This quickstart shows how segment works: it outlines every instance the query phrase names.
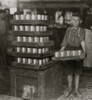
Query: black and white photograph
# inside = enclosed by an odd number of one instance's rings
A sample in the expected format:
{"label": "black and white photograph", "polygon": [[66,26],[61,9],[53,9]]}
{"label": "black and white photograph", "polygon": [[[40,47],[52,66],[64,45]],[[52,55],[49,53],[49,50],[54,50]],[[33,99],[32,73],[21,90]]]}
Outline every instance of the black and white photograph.
{"label": "black and white photograph", "polygon": [[92,100],[92,0],[0,0],[0,100]]}

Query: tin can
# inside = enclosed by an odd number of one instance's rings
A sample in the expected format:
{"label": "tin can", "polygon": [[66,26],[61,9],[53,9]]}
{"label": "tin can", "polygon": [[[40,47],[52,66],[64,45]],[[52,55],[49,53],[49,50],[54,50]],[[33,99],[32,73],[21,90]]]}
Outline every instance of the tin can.
{"label": "tin can", "polygon": [[47,31],[47,26],[43,26],[43,31]]}
{"label": "tin can", "polygon": [[14,20],[20,20],[20,16],[18,15],[14,15]]}
{"label": "tin can", "polygon": [[27,48],[27,53],[31,53],[32,52],[32,48]]}
{"label": "tin can", "polygon": [[33,63],[34,65],[38,64],[38,59],[33,59]]}
{"label": "tin can", "polygon": [[14,31],[18,31],[18,26],[14,25]]}
{"label": "tin can", "polygon": [[46,63],[49,62],[49,58],[46,58]]}
{"label": "tin can", "polygon": [[33,52],[32,50],[33,54],[36,53],[37,53],[37,48],[33,48]]}
{"label": "tin can", "polygon": [[36,26],[36,31],[39,32],[40,30],[40,26]]}
{"label": "tin can", "polygon": [[31,20],[36,20],[36,15],[35,14],[31,14]]}
{"label": "tin can", "polygon": [[60,57],[60,52],[55,52],[55,57]]}
{"label": "tin can", "polygon": [[47,63],[46,62],[46,59],[43,59],[43,64]]}
{"label": "tin can", "polygon": [[39,59],[39,65],[42,65],[43,64],[43,60],[41,59]]}
{"label": "tin can", "polygon": [[27,42],[27,37],[23,36],[23,38],[22,36],[23,40],[22,38],[23,42]]}
{"label": "tin can", "polygon": [[45,53],[45,48],[42,48],[42,53]]}
{"label": "tin can", "polygon": [[76,51],[72,51],[72,56],[76,56],[77,51],[76,53]]}
{"label": "tin can", "polygon": [[21,50],[20,46],[19,48],[18,46],[16,49],[16,53],[17,51],[19,53]]}
{"label": "tin can", "polygon": [[24,65],[27,61],[27,59],[26,58],[22,58],[22,62]]}
{"label": "tin can", "polygon": [[32,59],[28,58],[28,59],[27,63],[30,64],[32,64]]}
{"label": "tin can", "polygon": [[49,48],[45,48],[45,51],[48,52],[49,52]]}
{"label": "tin can", "polygon": [[34,37],[34,42],[39,42],[39,37]]}
{"label": "tin can", "polygon": [[19,31],[24,31],[24,26],[20,25],[19,27]]}
{"label": "tin can", "polygon": [[69,56],[71,55],[71,52],[70,51],[66,51],[66,55]]}
{"label": "tin can", "polygon": [[64,51],[60,52],[60,57],[64,57],[64,52],[62,52]]}
{"label": "tin can", "polygon": [[22,53],[26,53],[26,48],[24,47],[22,47]]}
{"label": "tin can", "polygon": [[20,20],[25,20],[25,15],[21,14],[20,16]]}
{"label": "tin can", "polygon": [[43,29],[43,26],[40,26],[40,30],[42,33]]}
{"label": "tin can", "polygon": [[30,26],[30,31],[34,32],[35,30],[35,26]]}
{"label": "tin can", "polygon": [[29,26],[25,26],[25,31],[29,31]]}
{"label": "tin can", "polygon": [[28,42],[33,42],[33,37],[28,37]]}
{"label": "tin can", "polygon": [[17,37],[17,42],[21,42],[22,41],[22,37],[18,36]]}
{"label": "tin can", "polygon": [[80,56],[82,54],[82,50],[78,50],[78,55]]}
{"label": "tin can", "polygon": [[48,16],[46,14],[44,20],[48,21],[46,20],[48,20]]}
{"label": "tin can", "polygon": [[40,37],[40,42],[44,42],[44,38],[42,37]]}
{"label": "tin can", "polygon": [[26,20],[31,20],[31,15],[30,14],[26,14]]}
{"label": "tin can", "polygon": [[45,20],[45,15],[42,15],[42,20]]}
{"label": "tin can", "polygon": [[39,13],[37,16],[37,20],[42,20],[42,17]]}
{"label": "tin can", "polygon": [[17,63],[21,63],[21,58],[18,57],[17,59]]}
{"label": "tin can", "polygon": [[41,54],[42,53],[42,49],[40,47],[38,50],[38,54]]}

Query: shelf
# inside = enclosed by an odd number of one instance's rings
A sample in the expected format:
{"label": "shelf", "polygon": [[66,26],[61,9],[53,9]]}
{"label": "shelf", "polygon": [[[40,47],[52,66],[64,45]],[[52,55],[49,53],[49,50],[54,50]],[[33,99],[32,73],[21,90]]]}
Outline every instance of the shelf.
{"label": "shelf", "polygon": [[54,53],[55,52],[51,51],[43,54],[37,54],[27,53],[23,53],[11,52],[12,55],[18,57],[24,57],[37,58],[41,58],[39,59],[43,58],[50,57],[54,55]]}
{"label": "shelf", "polygon": [[31,20],[11,20],[11,24],[17,25],[21,24],[19,25],[24,25],[22,24],[27,25],[31,25],[29,24],[36,25],[48,25],[52,23],[49,21],[43,21],[33,20],[35,21]]}
{"label": "shelf", "polygon": [[57,61],[61,61],[74,60],[81,60],[85,58],[85,56],[83,55],[79,56],[75,56],[67,57],[52,57],[52,60]]}
{"label": "shelf", "polygon": [[55,62],[51,61],[47,63],[42,65],[34,65],[30,64],[29,66],[29,64],[25,64],[13,62],[12,65],[13,66],[17,68],[32,69],[35,70],[42,70],[50,68],[54,63]]}
{"label": "shelf", "polygon": [[33,36],[31,37],[37,36],[41,36],[42,37],[47,36],[51,36],[52,34],[52,32],[51,31],[41,32],[36,32],[24,31],[12,31],[8,32],[12,35],[21,36]]}
{"label": "shelf", "polygon": [[43,47],[49,47],[54,46],[54,41],[45,42],[41,43],[43,42],[39,43],[41,42],[38,43],[30,42],[31,43],[27,42],[20,42],[12,41],[12,45],[14,46],[27,47],[34,47],[38,48]]}

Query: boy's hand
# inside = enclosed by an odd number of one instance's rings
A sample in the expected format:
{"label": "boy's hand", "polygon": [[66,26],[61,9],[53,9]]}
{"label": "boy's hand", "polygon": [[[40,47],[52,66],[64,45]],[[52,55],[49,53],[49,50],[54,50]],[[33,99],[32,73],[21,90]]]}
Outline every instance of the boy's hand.
{"label": "boy's hand", "polygon": [[60,51],[64,51],[65,47],[63,47],[65,46],[61,47]]}

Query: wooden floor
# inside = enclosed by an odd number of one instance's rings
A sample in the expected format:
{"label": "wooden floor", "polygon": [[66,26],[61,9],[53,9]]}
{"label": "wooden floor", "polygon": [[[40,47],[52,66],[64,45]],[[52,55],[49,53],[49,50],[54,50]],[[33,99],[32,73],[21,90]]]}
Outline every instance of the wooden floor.
{"label": "wooden floor", "polygon": [[[80,98],[75,97],[72,93],[69,97],[64,97],[64,95],[62,95],[56,99],[59,100],[92,100],[92,70],[85,70],[85,72],[84,70],[80,80],[80,88],[79,86],[80,92],[81,92],[83,96]],[[64,77],[64,83],[63,81],[64,90],[67,86],[67,83],[65,78],[67,77]]]}

